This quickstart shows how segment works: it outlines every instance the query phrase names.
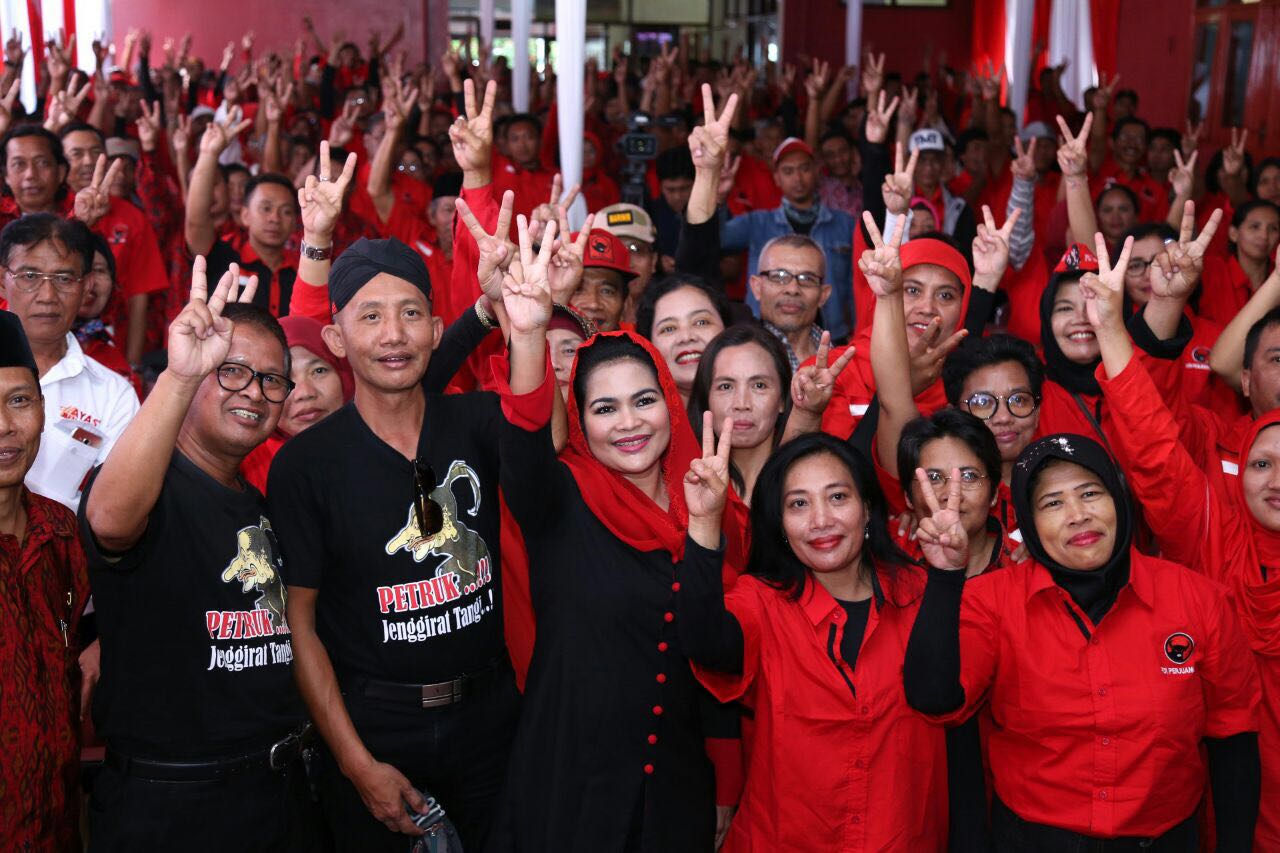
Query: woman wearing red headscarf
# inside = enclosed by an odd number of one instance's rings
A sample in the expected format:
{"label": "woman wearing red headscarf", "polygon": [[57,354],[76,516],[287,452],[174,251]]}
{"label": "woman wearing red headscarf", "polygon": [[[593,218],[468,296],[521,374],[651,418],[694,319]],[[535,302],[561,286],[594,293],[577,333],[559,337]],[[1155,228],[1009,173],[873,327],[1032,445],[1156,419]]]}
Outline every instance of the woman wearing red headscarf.
{"label": "woman wearing red headscarf", "polygon": [[665,362],[646,340],[628,332],[598,334],[578,349],[568,397],[569,443],[557,460],[548,429],[529,433],[523,451],[504,458],[503,493],[525,536],[537,634],[495,849],[548,850],[711,850],[716,829],[715,782],[704,739],[721,733],[708,730],[706,718],[716,704],[695,680],[674,624],[681,577],[695,566],[734,577],[745,561],[745,531],[738,513],[726,511],[724,551],[707,549],[693,540],[683,480],[700,450]]}
{"label": "woman wearing red headscarf", "polygon": [[[1261,797],[1253,845],[1256,850],[1280,850],[1280,489],[1280,428],[1280,410],[1256,419],[1239,447],[1240,474],[1228,483],[1210,480],[1179,441],[1177,425],[1141,360],[1134,358],[1133,346],[1113,306],[1123,297],[1095,276],[1083,282],[1098,307],[1091,312],[1096,323],[1103,362],[1098,379],[1114,420],[1113,447],[1165,558],[1187,565],[1225,585],[1258,665],[1262,686],[1262,716],[1256,747],[1261,757]],[[1219,836],[1225,827],[1221,804],[1217,804]],[[1238,839],[1243,850],[1248,838]]]}

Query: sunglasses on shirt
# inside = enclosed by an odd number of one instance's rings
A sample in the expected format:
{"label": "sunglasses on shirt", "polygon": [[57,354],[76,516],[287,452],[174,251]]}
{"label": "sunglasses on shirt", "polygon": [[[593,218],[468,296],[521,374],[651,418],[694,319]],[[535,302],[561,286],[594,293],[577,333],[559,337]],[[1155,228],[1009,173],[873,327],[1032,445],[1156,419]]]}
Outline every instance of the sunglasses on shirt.
{"label": "sunglasses on shirt", "polygon": [[436,480],[432,466],[422,458],[414,459],[414,485],[415,491],[414,510],[421,537],[427,540],[439,533],[444,527],[444,515],[442,507],[430,496],[435,486]]}

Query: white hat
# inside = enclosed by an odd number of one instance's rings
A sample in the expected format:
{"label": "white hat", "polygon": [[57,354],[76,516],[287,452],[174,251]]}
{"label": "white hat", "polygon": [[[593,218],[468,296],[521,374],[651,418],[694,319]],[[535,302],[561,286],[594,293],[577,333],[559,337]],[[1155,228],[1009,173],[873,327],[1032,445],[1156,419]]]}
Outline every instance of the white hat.
{"label": "white hat", "polygon": [[946,148],[945,142],[941,133],[935,129],[926,128],[915,131],[909,138],[909,151],[927,151],[943,152]]}

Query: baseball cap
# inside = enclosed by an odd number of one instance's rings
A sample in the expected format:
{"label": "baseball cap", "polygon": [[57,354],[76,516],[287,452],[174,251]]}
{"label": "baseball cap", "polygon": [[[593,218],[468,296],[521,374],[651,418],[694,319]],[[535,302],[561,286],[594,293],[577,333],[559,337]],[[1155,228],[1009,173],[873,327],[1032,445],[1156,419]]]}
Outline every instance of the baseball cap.
{"label": "baseball cap", "polygon": [[940,131],[930,128],[923,128],[912,133],[909,139],[909,151],[944,152],[946,147],[945,141]]}
{"label": "baseball cap", "polygon": [[801,153],[811,158],[813,157],[813,151],[811,147],[801,139],[796,137],[787,137],[778,146],[775,150],[773,156],[773,163],[775,167],[779,164],[784,157],[792,153]]}
{"label": "baseball cap", "polygon": [[1049,125],[1042,121],[1035,121],[1027,124],[1019,134],[1020,140],[1024,142],[1034,139],[1056,139],[1056,133],[1050,129]]}
{"label": "baseball cap", "polygon": [[1054,274],[1073,272],[1099,272],[1099,262],[1092,250],[1082,243],[1076,243],[1069,247],[1053,270]]}
{"label": "baseball cap", "polygon": [[595,222],[604,230],[622,239],[634,239],[652,243],[656,241],[656,230],[649,214],[640,207],[632,204],[618,203],[603,208],[597,212]]}
{"label": "baseball cap", "polygon": [[631,269],[629,252],[620,239],[608,231],[594,227],[589,233],[583,262],[584,268],[604,268],[619,272],[627,279],[635,277],[636,273]]}
{"label": "baseball cap", "polygon": [[110,137],[105,142],[105,153],[109,160],[121,156],[129,157],[136,161],[140,160],[140,145],[136,140],[118,137]]}
{"label": "baseball cap", "polygon": [[190,119],[193,120],[205,117],[214,118],[216,114],[212,108],[206,105],[198,105],[190,112]]}

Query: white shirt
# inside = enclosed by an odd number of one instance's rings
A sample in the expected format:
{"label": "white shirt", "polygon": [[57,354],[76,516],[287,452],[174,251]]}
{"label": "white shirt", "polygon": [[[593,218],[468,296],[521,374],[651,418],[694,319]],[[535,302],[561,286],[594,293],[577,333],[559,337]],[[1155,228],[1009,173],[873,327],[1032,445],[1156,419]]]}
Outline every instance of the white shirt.
{"label": "white shirt", "polygon": [[67,354],[39,380],[44,398],[45,422],[38,455],[24,482],[31,491],[62,503],[74,512],[78,509],[82,486],[89,472],[104,460],[140,407],[136,392],[128,380],[84,354],[74,335],[67,333]]}

